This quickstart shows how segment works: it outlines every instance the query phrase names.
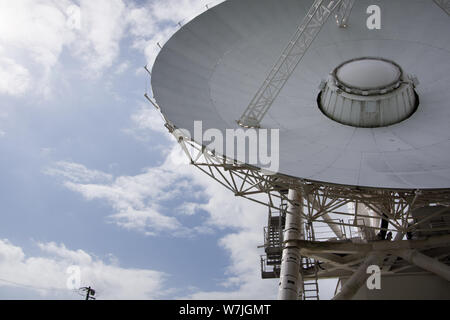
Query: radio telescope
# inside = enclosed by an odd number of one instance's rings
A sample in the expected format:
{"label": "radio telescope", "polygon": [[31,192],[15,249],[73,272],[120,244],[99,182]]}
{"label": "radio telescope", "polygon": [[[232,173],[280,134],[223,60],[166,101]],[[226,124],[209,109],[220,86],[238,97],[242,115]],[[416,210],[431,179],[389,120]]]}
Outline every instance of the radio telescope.
{"label": "radio telescope", "polygon": [[[264,254],[261,258],[261,278],[279,278],[279,299],[319,299],[318,279],[339,278],[335,299],[405,299],[450,298],[450,15],[450,1],[446,0],[357,0],[228,0],[208,10],[179,29],[161,49],[151,72],[153,97],[145,96],[161,111],[169,131],[173,133],[194,165],[237,195],[266,205],[269,210],[268,224],[264,232]],[[241,161],[232,153],[212,150],[200,140],[184,133],[193,132],[195,121],[201,121],[204,130],[214,129],[225,134],[227,129],[279,129],[279,171],[268,173],[261,164]],[[381,290],[375,278],[381,274]]]}

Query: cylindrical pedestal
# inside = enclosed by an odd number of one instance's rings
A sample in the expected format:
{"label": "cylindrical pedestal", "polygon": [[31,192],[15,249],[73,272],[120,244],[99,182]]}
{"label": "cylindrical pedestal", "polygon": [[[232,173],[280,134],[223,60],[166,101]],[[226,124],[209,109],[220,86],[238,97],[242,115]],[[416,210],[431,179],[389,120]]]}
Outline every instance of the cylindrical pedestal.
{"label": "cylindrical pedestal", "polygon": [[289,190],[289,195],[288,195],[290,202],[287,209],[284,236],[285,243],[283,251],[281,266],[278,300],[294,300],[298,299],[300,291],[302,287],[302,281],[300,272],[301,262],[301,257],[299,248],[295,240],[303,239],[302,224],[302,219],[300,213],[302,209],[302,199],[296,190]]}

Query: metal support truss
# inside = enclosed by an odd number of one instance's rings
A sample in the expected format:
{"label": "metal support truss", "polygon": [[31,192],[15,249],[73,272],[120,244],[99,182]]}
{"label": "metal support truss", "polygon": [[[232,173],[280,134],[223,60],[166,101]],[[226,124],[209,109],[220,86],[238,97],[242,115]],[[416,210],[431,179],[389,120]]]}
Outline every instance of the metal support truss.
{"label": "metal support truss", "polygon": [[337,7],[335,16],[337,25],[342,28],[346,28],[347,26],[348,19],[355,2],[355,0],[342,0],[339,6]]}
{"label": "metal support truss", "polygon": [[[268,175],[258,168],[226,157],[209,150],[193,141],[169,121],[154,99],[149,97],[146,92],[145,97],[161,114],[167,128],[173,135],[190,160],[190,163],[238,196],[242,197],[277,210],[285,210],[287,215],[293,214],[281,206],[288,204],[291,207],[301,205],[303,209],[298,212],[300,220],[311,227],[316,236],[316,241],[298,240],[297,245],[300,249],[300,255],[316,260],[318,268],[314,273],[304,269],[301,275],[302,281],[320,278],[353,277],[354,281],[350,282],[345,290],[337,298],[345,296],[350,297],[360,285],[364,278],[361,273],[367,263],[379,260],[379,253],[383,258],[382,273],[387,274],[399,274],[408,271],[414,273],[420,272],[417,267],[434,272],[449,279],[450,252],[438,250],[443,247],[447,248],[450,243],[450,227],[448,223],[430,227],[434,220],[443,215],[450,216],[450,189],[421,190],[401,189],[392,190],[338,185],[287,176],[282,174]],[[301,25],[239,121],[240,125],[246,127],[257,127],[322,27],[332,12],[337,8],[336,21],[341,28],[345,26],[355,0],[330,1],[316,0]],[[378,234],[395,233],[393,241],[386,240],[380,241],[371,237],[361,237],[361,243],[353,243],[355,239],[351,233],[353,229],[363,230],[368,234]],[[404,236],[416,233],[427,234],[432,230],[435,234],[431,239],[403,240]],[[438,207],[433,213],[421,216],[413,215],[416,209],[430,206]],[[327,238],[319,239],[317,228],[321,225],[327,227],[332,235]],[[450,15],[450,0],[433,0],[442,8]],[[288,189],[302,195],[300,204],[288,196]],[[348,205],[354,206],[354,210],[349,210]]]}
{"label": "metal support truss", "polygon": [[[245,198],[277,210],[283,210],[282,202],[295,205],[287,195],[287,190],[297,190],[302,196],[304,209],[300,214],[305,223],[320,223],[328,225],[336,225],[346,228],[360,227],[354,220],[375,219],[387,221],[386,225],[366,225],[365,228],[378,232],[382,231],[405,234],[412,232],[425,232],[429,230],[423,227],[424,223],[450,210],[450,189],[422,190],[398,190],[380,189],[335,185],[286,176],[281,174],[267,175],[257,167],[229,159],[205,148],[190,139],[170,124],[166,124],[177,140],[193,165],[238,196]],[[442,206],[444,208],[424,217],[412,216],[412,210],[430,205],[430,204]],[[360,203],[372,211],[370,215],[364,214],[359,209],[351,213],[346,205]],[[450,231],[448,225],[432,229],[436,231]],[[344,235],[336,230],[338,237],[342,239]],[[330,214],[340,219],[331,219]]]}
{"label": "metal support truss", "polygon": [[[296,190],[301,196],[303,209],[298,212],[303,222],[311,226],[316,235],[316,241],[304,241],[299,244],[301,255],[316,260],[318,268],[315,273],[303,269],[302,282],[318,278],[350,277],[360,269],[369,252],[381,252],[386,258],[382,268],[384,274],[400,274],[421,272],[415,265],[405,260],[398,259],[395,252],[399,250],[437,250],[443,247],[447,247],[450,242],[449,236],[450,228],[448,224],[433,226],[433,232],[437,232],[440,237],[423,240],[401,240],[409,233],[430,232],[429,228],[424,228],[442,215],[450,215],[450,189],[422,190],[398,190],[378,189],[337,185],[286,176],[281,174],[267,175],[258,168],[220,155],[191,140],[189,136],[180,131],[162,114],[162,110],[152,98],[147,97],[150,101],[161,113],[167,129],[172,133],[189,159],[190,163],[228,189],[236,195],[280,211],[285,211],[287,216],[293,214],[286,209],[286,203],[291,207],[300,204],[288,196],[288,190]],[[362,239],[362,244],[351,244],[348,230],[352,228],[362,229],[355,221],[363,220],[381,221],[385,219],[387,224],[363,226],[377,232],[383,231],[395,233],[394,241],[369,241]],[[438,207],[433,213],[422,216],[412,215],[414,210],[431,205]],[[438,253],[431,257],[448,265],[448,254]],[[320,236],[319,226],[328,228],[330,236],[324,238]],[[368,210],[357,210],[358,204],[363,205]],[[353,205],[356,210],[349,210],[348,205]]]}
{"label": "metal support truss", "polygon": [[450,15],[450,0],[434,0],[435,3],[439,6],[449,15]]}
{"label": "metal support truss", "polygon": [[[269,73],[263,84],[259,89],[238,121],[239,126],[250,128],[255,128],[259,127],[262,120],[265,115],[270,108],[295,69],[331,14],[342,1],[340,0],[315,0],[313,5],[284,50]],[[346,10],[350,5],[343,7],[344,14],[342,18],[346,17]]]}

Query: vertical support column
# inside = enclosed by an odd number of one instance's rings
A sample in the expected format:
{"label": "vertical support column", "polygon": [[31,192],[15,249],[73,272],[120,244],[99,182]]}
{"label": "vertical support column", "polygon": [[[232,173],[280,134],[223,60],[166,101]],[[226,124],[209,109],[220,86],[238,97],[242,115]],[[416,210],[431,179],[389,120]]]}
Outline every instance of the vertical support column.
{"label": "vertical support column", "polygon": [[297,244],[296,240],[300,239],[304,239],[303,228],[303,221],[301,214],[303,207],[303,200],[301,195],[295,190],[289,190],[288,198],[290,200],[288,204],[284,234],[285,244],[283,250],[280,275],[280,279],[278,296],[278,300],[297,300],[299,296],[299,291],[302,290],[302,278],[300,273],[301,263],[301,258],[300,249]]}
{"label": "vertical support column", "polygon": [[367,206],[362,203],[360,203],[356,202],[355,207],[358,216],[364,216],[360,219],[363,221],[363,225],[361,225],[359,229],[360,229],[362,236],[362,238],[368,241],[376,239],[375,238],[375,233],[374,229],[369,228],[373,226],[372,223],[373,219],[372,218],[368,218],[368,216],[372,216],[370,212],[371,211]]}
{"label": "vertical support column", "polygon": [[345,238],[343,233],[342,233],[341,229],[338,224],[331,223],[333,222],[332,219],[328,213],[324,213],[323,215],[322,213],[322,219],[327,223],[330,228],[334,233],[338,239],[343,239]]}

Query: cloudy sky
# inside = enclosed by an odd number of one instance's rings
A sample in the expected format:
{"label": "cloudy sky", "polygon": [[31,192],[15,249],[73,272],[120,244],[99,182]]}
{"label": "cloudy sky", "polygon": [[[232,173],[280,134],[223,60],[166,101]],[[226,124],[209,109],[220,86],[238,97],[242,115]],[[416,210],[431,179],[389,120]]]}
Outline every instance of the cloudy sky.
{"label": "cloudy sky", "polygon": [[[97,299],[276,299],[278,280],[260,280],[259,258],[267,212],[264,207],[238,198],[188,164],[181,150],[164,128],[159,115],[142,96],[149,86],[149,78],[142,66],[152,63],[159,50],[157,43],[163,44],[175,30],[178,22],[184,22],[205,10],[209,0],[151,0],[145,1],[91,0],[0,0],[0,299],[80,299],[79,293],[67,288],[70,266],[79,266],[81,285],[97,289]],[[331,298],[334,282],[322,285],[322,298]]]}

